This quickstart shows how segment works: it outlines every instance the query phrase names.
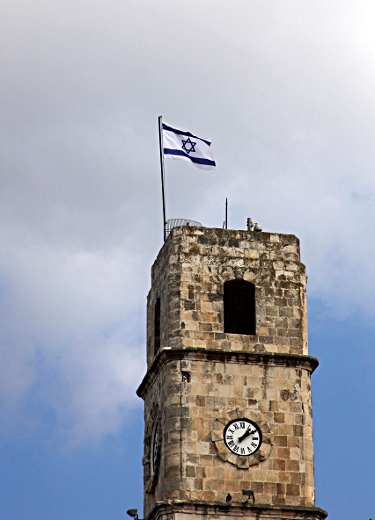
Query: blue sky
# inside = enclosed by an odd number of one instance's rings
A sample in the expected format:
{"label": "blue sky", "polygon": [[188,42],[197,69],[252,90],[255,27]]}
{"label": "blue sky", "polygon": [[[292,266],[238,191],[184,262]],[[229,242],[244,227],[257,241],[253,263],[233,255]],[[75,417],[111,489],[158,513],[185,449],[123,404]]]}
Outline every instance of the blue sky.
{"label": "blue sky", "polygon": [[320,304],[313,301],[310,305],[310,351],[320,359],[321,364],[318,368],[313,379],[314,432],[315,450],[317,503],[329,511],[331,518],[372,518],[374,507],[374,494],[375,478],[371,469],[375,454],[372,435],[375,425],[373,410],[375,405],[374,388],[375,342],[373,326],[355,314],[346,320],[340,321],[333,320],[329,314],[322,318]]}
{"label": "blue sky", "polygon": [[162,243],[162,212],[156,118],[162,114],[166,123],[212,140],[212,152],[219,168],[206,173],[180,161],[166,161],[167,217],[194,219],[211,228],[223,225],[225,197],[229,202],[229,228],[245,229],[247,216],[261,223],[265,231],[297,234],[301,241],[302,261],[307,265],[310,351],[321,363],[313,377],[317,504],[329,511],[332,519],[374,518],[374,383],[375,251],[374,232],[375,210],[375,9],[372,1],[218,0],[191,0],[188,4],[171,1],[68,0],[62,4],[45,0],[14,0],[4,3],[1,20],[2,56],[1,78],[0,259],[0,516],[10,520],[94,520],[98,518],[123,519],[128,506],[142,508],[142,404],[134,393],[145,372],[145,309],[151,266]]}

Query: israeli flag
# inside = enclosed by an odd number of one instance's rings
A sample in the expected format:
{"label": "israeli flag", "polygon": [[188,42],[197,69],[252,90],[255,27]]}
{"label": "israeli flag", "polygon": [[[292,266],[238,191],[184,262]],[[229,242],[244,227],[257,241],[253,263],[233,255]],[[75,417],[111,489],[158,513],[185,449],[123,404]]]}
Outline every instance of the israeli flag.
{"label": "israeli flag", "polygon": [[189,132],[185,132],[171,127],[163,122],[162,126],[163,138],[163,151],[165,156],[192,162],[197,168],[210,170],[216,168],[216,164],[212,156],[210,149],[211,141],[195,136]]}

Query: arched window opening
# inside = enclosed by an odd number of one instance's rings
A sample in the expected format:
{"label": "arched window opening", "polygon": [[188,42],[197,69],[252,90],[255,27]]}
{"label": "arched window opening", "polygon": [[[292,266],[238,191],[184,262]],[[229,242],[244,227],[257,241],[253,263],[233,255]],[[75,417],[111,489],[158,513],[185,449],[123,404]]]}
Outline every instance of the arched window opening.
{"label": "arched window opening", "polygon": [[242,280],[233,280],[224,283],[224,332],[228,333],[237,334],[256,335],[256,330],[255,294],[255,285],[249,282]]}
{"label": "arched window opening", "polygon": [[157,298],[155,305],[154,312],[154,355],[156,355],[160,348],[160,298]]}

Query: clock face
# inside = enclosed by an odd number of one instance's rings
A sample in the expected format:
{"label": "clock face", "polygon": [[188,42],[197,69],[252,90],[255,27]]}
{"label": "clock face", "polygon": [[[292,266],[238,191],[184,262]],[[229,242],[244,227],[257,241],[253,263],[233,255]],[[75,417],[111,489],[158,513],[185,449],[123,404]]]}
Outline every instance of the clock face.
{"label": "clock face", "polygon": [[248,419],[236,419],[229,422],[224,429],[224,440],[225,444],[229,450],[238,455],[247,456],[252,455],[260,448],[262,441],[262,434],[260,428],[253,422]]}
{"label": "clock face", "polygon": [[151,438],[151,470],[152,474],[155,474],[156,472],[159,456],[159,435],[160,427],[158,422],[157,421],[154,425]]}

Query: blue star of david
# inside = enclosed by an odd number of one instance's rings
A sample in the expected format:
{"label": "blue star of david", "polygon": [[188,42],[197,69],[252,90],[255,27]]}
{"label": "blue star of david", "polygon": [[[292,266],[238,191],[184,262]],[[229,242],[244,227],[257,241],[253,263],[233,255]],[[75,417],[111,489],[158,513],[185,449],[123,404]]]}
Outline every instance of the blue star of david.
{"label": "blue star of david", "polygon": [[[195,152],[195,147],[197,143],[190,140],[190,138],[186,139],[188,140],[182,140],[182,149],[186,151],[187,154],[194,152]],[[188,146],[189,148],[186,147]]]}

